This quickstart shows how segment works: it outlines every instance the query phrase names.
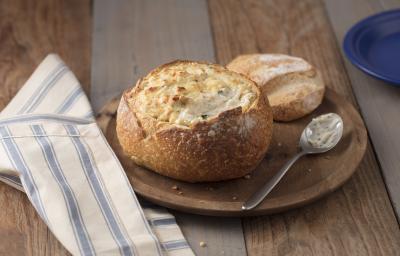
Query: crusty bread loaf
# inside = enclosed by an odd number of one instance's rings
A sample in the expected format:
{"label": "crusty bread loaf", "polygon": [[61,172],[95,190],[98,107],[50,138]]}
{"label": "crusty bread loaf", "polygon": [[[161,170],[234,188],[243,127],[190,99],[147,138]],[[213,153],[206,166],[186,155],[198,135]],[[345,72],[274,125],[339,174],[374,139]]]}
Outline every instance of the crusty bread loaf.
{"label": "crusty bread loaf", "polygon": [[259,89],[254,82],[242,75],[218,65],[197,62],[177,61],[159,67],[137,82],[136,86],[123,94],[117,114],[117,135],[124,152],[135,162],[160,174],[188,182],[216,181],[241,177],[252,171],[264,157],[271,139],[272,131],[272,113],[267,100],[262,95]]}
{"label": "crusty bread loaf", "polygon": [[319,106],[323,98],[325,87],[320,75],[314,67],[304,60],[300,58],[279,54],[251,54],[239,56],[227,65],[228,69],[244,74],[254,81],[260,86],[263,93],[268,99],[273,111],[273,119],[279,121],[290,121],[302,117],[311,112]]}

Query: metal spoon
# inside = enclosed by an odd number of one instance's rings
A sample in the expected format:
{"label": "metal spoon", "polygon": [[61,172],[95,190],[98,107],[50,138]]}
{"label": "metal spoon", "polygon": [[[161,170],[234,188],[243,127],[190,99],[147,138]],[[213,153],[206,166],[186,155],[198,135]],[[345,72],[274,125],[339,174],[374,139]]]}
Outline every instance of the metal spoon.
{"label": "metal spoon", "polygon": [[[322,115],[315,118],[307,126],[303,131],[299,143],[302,150],[290,159],[265,185],[251,196],[242,206],[242,210],[249,210],[255,207],[269,194],[295,162],[301,157],[307,154],[314,154],[327,152],[335,146],[341,139],[343,131],[343,122],[340,116],[333,113]],[[322,132],[326,132],[332,135],[325,143],[317,144],[315,142],[315,138],[321,138],[316,136]],[[331,123],[322,123],[322,126],[318,124],[318,120],[322,120],[326,120],[330,119]]]}

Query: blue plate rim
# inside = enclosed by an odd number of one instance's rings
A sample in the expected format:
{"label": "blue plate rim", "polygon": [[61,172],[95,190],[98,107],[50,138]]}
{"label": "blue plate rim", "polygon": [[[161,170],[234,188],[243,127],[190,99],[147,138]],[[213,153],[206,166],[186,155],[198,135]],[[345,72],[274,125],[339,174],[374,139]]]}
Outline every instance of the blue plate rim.
{"label": "blue plate rim", "polygon": [[356,54],[351,42],[353,42],[357,33],[361,28],[365,27],[370,22],[389,15],[394,14],[398,14],[400,18],[400,8],[390,10],[381,12],[367,17],[359,21],[348,30],[344,38],[343,43],[343,49],[345,54],[352,64],[366,73],[372,76],[382,80],[390,83],[396,86],[400,86],[400,78],[398,79],[391,77],[387,76],[384,74],[374,71],[373,68],[369,67],[368,64],[361,60],[357,54]]}

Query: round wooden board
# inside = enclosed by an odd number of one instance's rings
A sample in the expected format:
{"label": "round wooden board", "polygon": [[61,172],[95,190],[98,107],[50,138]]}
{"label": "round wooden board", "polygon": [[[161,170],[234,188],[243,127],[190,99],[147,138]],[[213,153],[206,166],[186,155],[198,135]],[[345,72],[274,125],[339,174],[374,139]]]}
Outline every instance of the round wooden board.
{"label": "round wooden board", "polygon": [[[258,215],[275,213],[307,204],[331,192],[343,184],[354,172],[362,159],[365,152],[367,141],[367,133],[360,116],[353,106],[343,98],[332,91],[327,90],[324,100],[320,107],[311,114],[301,119],[286,123],[274,123],[273,139],[267,154],[257,169],[253,171],[250,179],[241,178],[222,182],[192,184],[175,180],[161,175],[134,164],[129,158],[124,155],[116,137],[115,126],[116,111],[119,100],[115,99],[107,104],[99,114],[97,120],[108,140],[125,169],[134,190],[148,200],[166,207],[197,214],[220,216],[235,216]],[[298,141],[304,127],[316,116],[328,112],[338,113],[344,120],[344,131],[342,139],[334,149],[325,154],[305,156],[299,160],[266,199],[257,207],[250,211],[242,211],[241,206],[246,199],[269,179],[293,155],[298,151]],[[179,187],[179,191],[172,189],[175,185]]]}

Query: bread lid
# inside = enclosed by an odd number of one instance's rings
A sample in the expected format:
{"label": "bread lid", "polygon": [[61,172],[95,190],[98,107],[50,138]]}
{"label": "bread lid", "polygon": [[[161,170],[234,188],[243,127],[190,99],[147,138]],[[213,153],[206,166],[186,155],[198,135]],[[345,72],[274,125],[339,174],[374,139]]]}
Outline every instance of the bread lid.
{"label": "bread lid", "polygon": [[325,88],[321,76],[313,66],[303,59],[296,57],[280,54],[249,54],[247,55],[240,55],[227,65],[230,70],[241,73],[247,76],[259,85],[264,96],[268,98],[273,111],[274,120],[281,121],[289,121],[300,118],[309,113],[319,106],[322,101]]}

